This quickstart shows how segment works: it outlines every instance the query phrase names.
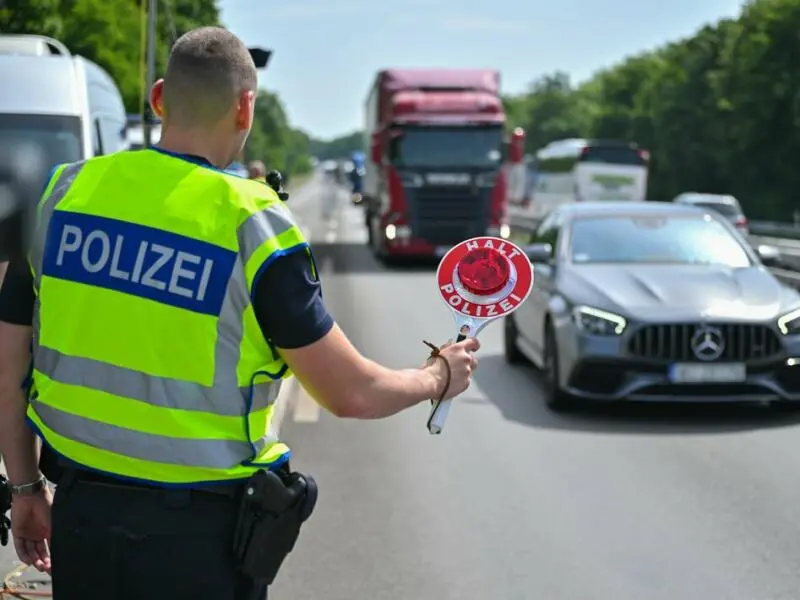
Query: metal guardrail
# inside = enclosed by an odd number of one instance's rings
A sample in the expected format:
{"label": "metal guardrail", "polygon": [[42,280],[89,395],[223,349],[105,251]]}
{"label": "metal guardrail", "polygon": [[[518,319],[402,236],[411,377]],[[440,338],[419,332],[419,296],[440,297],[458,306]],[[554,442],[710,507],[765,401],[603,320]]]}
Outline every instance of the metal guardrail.
{"label": "metal guardrail", "polygon": [[751,234],[758,236],[792,240],[800,240],[800,225],[785,223],[758,221],[752,221],[747,224]]}

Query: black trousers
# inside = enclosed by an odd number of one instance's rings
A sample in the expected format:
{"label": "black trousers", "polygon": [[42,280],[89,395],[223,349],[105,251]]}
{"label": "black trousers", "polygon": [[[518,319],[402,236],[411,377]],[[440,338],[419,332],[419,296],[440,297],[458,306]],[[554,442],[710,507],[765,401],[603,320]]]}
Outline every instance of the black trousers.
{"label": "black trousers", "polygon": [[71,470],[64,473],[55,495],[52,519],[52,579],[54,600],[85,600],[89,598],[108,600],[177,600],[212,597],[216,600],[265,600],[268,588],[244,577],[236,571],[232,556],[232,537],[238,514],[238,498],[202,491],[149,489],[125,484],[111,485],[99,478]]}

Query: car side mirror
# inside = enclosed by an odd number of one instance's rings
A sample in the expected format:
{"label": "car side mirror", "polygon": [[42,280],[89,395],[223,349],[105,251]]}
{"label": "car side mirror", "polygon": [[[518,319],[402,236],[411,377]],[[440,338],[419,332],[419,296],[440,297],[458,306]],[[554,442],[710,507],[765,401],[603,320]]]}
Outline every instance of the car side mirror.
{"label": "car side mirror", "polygon": [[545,244],[536,244],[530,245],[525,248],[525,252],[532,264],[533,263],[545,263],[549,264],[552,263],[553,255],[553,249],[551,244]]}
{"label": "car side mirror", "polygon": [[781,254],[780,249],[775,246],[767,245],[759,245],[756,249],[758,255],[761,261],[764,266],[771,267],[778,267],[781,263]]}

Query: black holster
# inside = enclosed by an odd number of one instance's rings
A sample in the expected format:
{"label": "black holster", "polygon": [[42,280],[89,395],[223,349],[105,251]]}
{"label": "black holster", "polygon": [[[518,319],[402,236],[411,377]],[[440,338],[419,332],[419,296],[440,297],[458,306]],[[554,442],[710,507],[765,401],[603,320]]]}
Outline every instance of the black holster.
{"label": "black holster", "polygon": [[8,480],[4,475],[0,474],[0,546],[6,547],[8,543],[11,524],[10,520],[5,514],[11,509],[12,497]]}
{"label": "black holster", "polygon": [[312,477],[299,473],[277,472],[260,470],[249,480],[244,488],[236,530],[234,535],[233,550],[237,566],[242,573],[251,579],[268,585],[272,584],[283,562],[294,547],[302,525],[311,515],[316,504],[318,493],[317,485]]}

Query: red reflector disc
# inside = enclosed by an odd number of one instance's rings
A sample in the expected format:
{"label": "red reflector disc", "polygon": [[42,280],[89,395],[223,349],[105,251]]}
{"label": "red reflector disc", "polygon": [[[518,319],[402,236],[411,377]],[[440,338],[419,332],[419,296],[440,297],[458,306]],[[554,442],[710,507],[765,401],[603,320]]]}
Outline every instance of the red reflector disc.
{"label": "red reflector disc", "polygon": [[470,293],[480,296],[488,296],[498,292],[504,288],[510,279],[510,265],[508,259],[498,251],[492,248],[482,248],[470,250],[458,264],[458,275],[462,284]]}

